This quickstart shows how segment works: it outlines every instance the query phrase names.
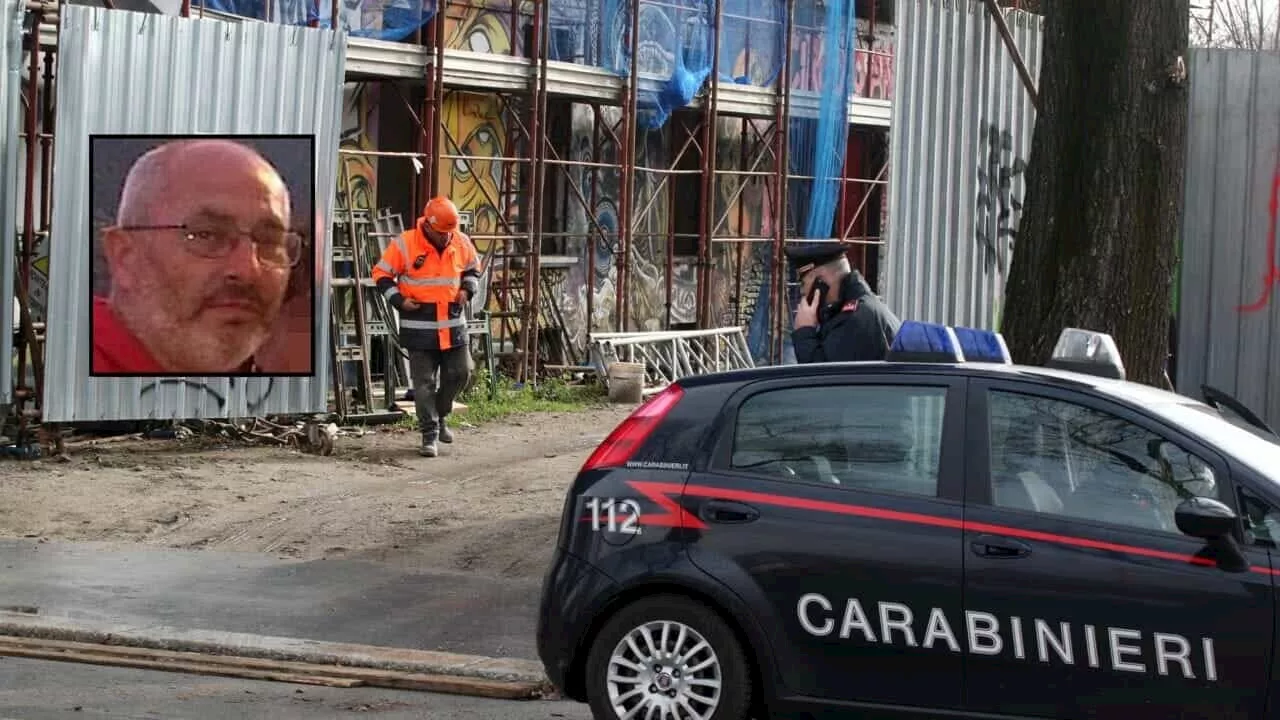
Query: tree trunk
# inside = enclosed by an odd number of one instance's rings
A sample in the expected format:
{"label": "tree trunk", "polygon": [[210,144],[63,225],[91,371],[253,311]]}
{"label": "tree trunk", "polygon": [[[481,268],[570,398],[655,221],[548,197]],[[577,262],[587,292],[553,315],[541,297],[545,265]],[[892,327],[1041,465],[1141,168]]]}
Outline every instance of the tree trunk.
{"label": "tree trunk", "polygon": [[1046,362],[1063,327],[1077,327],[1110,333],[1115,339],[1131,380],[1162,385],[1169,339],[1171,290],[1181,212],[1187,114],[1187,95],[1183,60],[1188,44],[1189,0],[1128,0],[1105,2],[1046,0],[1039,90],[1042,108],[1035,126],[1027,171],[1025,204],[1007,283],[1002,328],[1015,362],[1040,365]]}

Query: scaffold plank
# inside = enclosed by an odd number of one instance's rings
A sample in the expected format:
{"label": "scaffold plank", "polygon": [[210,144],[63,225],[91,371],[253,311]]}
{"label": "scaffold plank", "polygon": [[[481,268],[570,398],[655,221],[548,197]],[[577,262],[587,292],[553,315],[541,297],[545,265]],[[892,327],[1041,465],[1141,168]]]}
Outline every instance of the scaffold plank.
{"label": "scaffold plank", "polygon": [[[447,88],[495,92],[517,92],[530,90],[537,78],[538,65],[527,58],[446,48],[444,55],[444,83]],[[419,45],[348,36],[346,71],[350,80],[397,79],[424,80],[433,58],[429,49]],[[578,100],[620,104],[624,100],[625,78],[599,67],[547,60],[547,91],[550,95]],[[717,112],[723,116],[773,117],[776,94],[775,88],[721,82],[718,87]],[[850,124],[889,127],[891,119],[891,103],[887,100],[852,97],[849,103]],[[796,117],[816,117],[820,99],[817,93],[795,91],[791,97],[791,116]],[[641,74],[640,89],[642,93],[656,93],[661,89],[662,79]],[[206,10],[206,18],[235,22],[264,22],[260,20]],[[41,44],[52,47],[56,44],[56,29],[53,25],[41,24]],[[704,98],[698,96],[688,107],[699,109]]]}

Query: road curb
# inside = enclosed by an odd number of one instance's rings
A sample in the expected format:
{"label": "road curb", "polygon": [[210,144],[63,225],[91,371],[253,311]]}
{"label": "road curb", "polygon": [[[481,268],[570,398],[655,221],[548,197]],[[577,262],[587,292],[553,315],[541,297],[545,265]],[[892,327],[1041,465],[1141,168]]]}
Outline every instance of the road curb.
{"label": "road curb", "polygon": [[75,618],[52,618],[0,611],[0,636],[53,640],[169,651],[359,668],[451,677],[472,678],[496,682],[536,686],[542,696],[554,694],[540,664],[534,661],[442,652],[193,629],[182,629],[163,626],[135,626],[103,623]]}

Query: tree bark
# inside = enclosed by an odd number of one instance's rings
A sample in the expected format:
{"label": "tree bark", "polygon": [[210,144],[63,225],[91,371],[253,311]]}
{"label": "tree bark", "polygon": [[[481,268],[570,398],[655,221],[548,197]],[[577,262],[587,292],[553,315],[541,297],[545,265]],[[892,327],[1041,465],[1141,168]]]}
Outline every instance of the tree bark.
{"label": "tree bark", "polygon": [[1024,208],[1006,288],[1002,330],[1015,362],[1040,365],[1046,362],[1063,327],[1076,327],[1106,332],[1114,336],[1131,380],[1162,386],[1168,347],[1171,293],[1182,202],[1187,104],[1184,59],[1188,44],[1189,0],[1126,0],[1120,1],[1044,0],[1043,56],[1038,85],[1043,108],[1037,119],[1028,164]]}

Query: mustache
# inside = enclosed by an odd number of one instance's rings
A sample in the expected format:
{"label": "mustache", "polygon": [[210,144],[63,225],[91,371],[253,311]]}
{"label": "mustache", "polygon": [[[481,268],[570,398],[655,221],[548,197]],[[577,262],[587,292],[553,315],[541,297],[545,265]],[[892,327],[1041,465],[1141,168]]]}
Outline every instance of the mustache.
{"label": "mustache", "polygon": [[253,310],[265,314],[268,304],[267,299],[252,285],[237,283],[224,283],[206,298],[201,305],[205,308],[225,304],[242,304],[249,305]]}

